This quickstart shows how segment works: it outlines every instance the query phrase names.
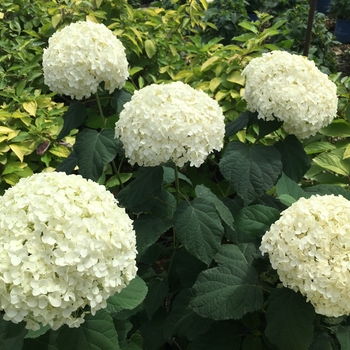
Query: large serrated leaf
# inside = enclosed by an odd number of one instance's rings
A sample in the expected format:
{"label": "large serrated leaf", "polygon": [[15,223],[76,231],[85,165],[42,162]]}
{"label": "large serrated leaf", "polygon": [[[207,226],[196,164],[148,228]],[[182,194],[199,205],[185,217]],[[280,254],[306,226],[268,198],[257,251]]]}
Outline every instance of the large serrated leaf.
{"label": "large serrated leaf", "polygon": [[144,281],[140,277],[136,276],[129,284],[129,285],[120,292],[108,298],[107,303],[107,311],[112,313],[116,313],[126,309],[127,310],[131,310],[138,306],[145,298],[147,293],[147,287]]}
{"label": "large serrated leaf", "polygon": [[254,113],[247,110],[241,114],[233,121],[226,125],[225,134],[226,138],[227,137],[234,135],[239,131],[248,126],[256,121],[257,121],[257,113],[254,112]]}
{"label": "large serrated leaf", "polygon": [[271,207],[260,205],[253,205],[241,209],[236,218],[235,224],[238,230],[246,235],[257,236],[261,236],[270,228],[271,224],[275,222],[280,216],[280,212],[276,209]]}
{"label": "large serrated leaf", "polygon": [[98,181],[103,172],[104,166],[113,160],[122,146],[121,141],[114,138],[114,131],[110,129],[104,129],[100,132],[90,129],[85,129],[77,135],[76,142],[74,146],[74,150],[77,156],[78,160],[79,173],[85,178]]}
{"label": "large serrated leaf", "polygon": [[141,256],[144,251],[150,246],[157,241],[160,236],[172,226],[172,220],[167,218],[162,218],[156,215],[150,214],[144,215],[139,217],[134,220],[134,227],[136,234],[136,238],[138,254]]}
{"label": "large serrated leaf", "polygon": [[167,278],[154,278],[149,281],[147,285],[148,291],[147,295],[143,303],[147,315],[149,320],[151,320],[154,314],[160,306],[164,304],[164,299],[169,292],[169,287]]}
{"label": "large serrated leaf", "polygon": [[64,172],[69,175],[70,174],[72,174],[74,170],[78,163],[78,159],[77,155],[73,150],[68,157],[62,161],[56,169],[57,172]]}
{"label": "large serrated leaf", "polygon": [[266,335],[269,340],[280,349],[287,350],[307,350],[313,339],[313,335],[314,329],[313,322],[316,314],[312,305],[299,293],[287,288],[277,288],[272,291],[268,299],[269,305],[266,314],[267,326],[265,332]]}
{"label": "large serrated leaf", "polygon": [[308,171],[311,166],[311,162],[309,158],[305,152],[303,147],[299,140],[293,135],[288,135],[285,139],[277,142],[274,146],[280,153],[283,166],[283,171],[288,177],[297,182],[298,182],[303,178],[304,174]]}
{"label": "large serrated leaf", "polygon": [[214,204],[201,198],[196,198],[190,203],[186,201],[180,203],[175,212],[174,217],[174,224],[177,236],[181,242],[188,251],[199,259],[207,264],[209,264],[216,253],[219,249],[221,244],[221,240],[224,234],[224,230]]}
{"label": "large serrated leaf", "polygon": [[228,146],[219,164],[220,170],[224,177],[243,200],[246,206],[260,197],[275,184],[282,170],[282,166],[280,153],[273,147],[261,145],[255,145],[251,147],[240,142],[231,142]]}
{"label": "large serrated leaf", "polygon": [[309,196],[298,184],[283,173],[282,174],[276,185],[276,193],[278,197],[279,198],[284,195],[288,195],[289,196],[296,201],[302,197],[309,197]]}
{"label": "large serrated leaf", "polygon": [[59,134],[57,137],[58,141],[68,135],[73,129],[78,127],[83,124],[87,116],[87,111],[86,107],[82,102],[78,101],[79,102],[72,103],[69,107],[65,114],[63,115],[64,123],[63,127]]}
{"label": "large serrated leaf", "polygon": [[241,337],[237,328],[232,324],[227,322],[213,323],[211,327],[205,334],[199,336],[195,339],[191,345],[190,350],[232,350],[241,349]]}
{"label": "large serrated leaf", "polygon": [[213,203],[222,220],[229,226],[232,226],[234,221],[233,217],[230,211],[226,205],[208,188],[203,185],[197,185],[195,189],[195,191],[197,198],[202,198],[207,200]]}
{"label": "large serrated leaf", "polygon": [[85,316],[85,322],[78,328],[69,328],[65,326],[60,328],[57,340],[58,350],[120,350],[118,339],[118,335],[113,323],[113,319],[106,310],[99,310],[94,316],[90,314]]}
{"label": "large serrated leaf", "polygon": [[193,287],[196,295],[190,303],[190,307],[201,316],[216,320],[239,319],[245,314],[259,309],[263,302],[262,290],[256,285],[258,277],[256,270],[244,261],[232,260],[230,264],[209,269],[201,273]]}
{"label": "large serrated leaf", "polygon": [[176,297],[174,301],[169,315],[166,320],[164,328],[164,335],[166,338],[170,338],[175,335],[176,336],[185,337],[190,340],[192,340],[199,335],[207,331],[210,327],[213,322],[212,320],[202,317],[195,313],[189,306],[189,302],[194,296],[194,292],[188,289],[186,290],[182,290]]}

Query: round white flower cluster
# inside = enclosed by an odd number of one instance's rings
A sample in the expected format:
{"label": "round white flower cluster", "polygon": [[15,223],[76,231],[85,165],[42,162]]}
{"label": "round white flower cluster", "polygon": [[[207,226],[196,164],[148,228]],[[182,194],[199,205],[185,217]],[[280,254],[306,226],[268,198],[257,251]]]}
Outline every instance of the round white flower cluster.
{"label": "round white flower cluster", "polygon": [[276,270],[284,286],[300,292],[312,303],[317,313],[332,317],[350,314],[350,221],[349,217],[350,207],[350,201],[341,196],[328,195],[322,196],[315,195],[307,199],[301,198],[290,207],[282,212],[280,219],[275,222],[263,237],[260,249],[263,253],[268,253],[272,267]]}
{"label": "round white flower cluster", "polygon": [[327,75],[318,70],[314,62],[302,56],[279,50],[264,54],[258,58],[254,58],[245,68],[242,73],[246,80],[243,97],[247,102],[247,109],[258,112],[258,118],[268,120],[278,119],[284,122],[283,127],[285,131],[302,139],[314,135],[322,128],[330,124],[336,115],[338,102],[335,84],[329,80]]}
{"label": "round white flower cluster", "polygon": [[71,24],[50,36],[48,49],[44,49],[43,58],[43,64],[44,80],[45,84],[49,86],[52,91],[70,96],[79,100],[86,98],[97,92],[98,87],[101,82],[104,82],[105,88],[111,93],[117,88],[123,87],[129,75],[128,70],[128,64],[125,53],[125,49],[122,44],[105,25],[87,21],[88,22],[81,22]]}
{"label": "round white flower cluster", "polygon": [[168,84],[152,84],[135,92],[130,102],[125,104],[119,120],[116,124],[116,137],[120,137],[125,149],[125,153],[131,164],[136,164],[147,166],[156,166],[171,160],[178,166],[181,167],[188,162],[192,165],[199,167],[213,150],[218,150],[222,148],[225,130],[224,117],[222,110],[218,103],[202,91],[195,90],[188,85],[181,82],[175,82]]}
{"label": "round white flower cluster", "polygon": [[28,329],[38,330],[40,326],[49,324],[54,331],[65,323],[70,327],[77,327],[84,322],[85,306],[90,306],[92,314],[105,307],[107,298],[122,290],[136,276],[136,240],[131,221],[123,209],[119,208],[113,195],[102,186],[78,175],[67,175],[62,172],[36,174],[30,177],[21,179],[15,186],[7,190],[0,200],[0,309],[5,311],[4,319],[17,323],[24,320]]}

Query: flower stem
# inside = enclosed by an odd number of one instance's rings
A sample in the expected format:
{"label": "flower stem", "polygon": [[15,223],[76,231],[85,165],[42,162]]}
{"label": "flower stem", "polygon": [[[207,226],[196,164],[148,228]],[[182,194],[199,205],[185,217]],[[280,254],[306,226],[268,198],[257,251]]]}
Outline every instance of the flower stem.
{"label": "flower stem", "polygon": [[118,169],[114,161],[114,160],[111,162],[111,164],[113,171],[117,178],[118,179],[120,188],[123,189],[124,187],[124,186],[121,179],[120,174],[120,165]]}
{"label": "flower stem", "polygon": [[106,117],[105,119],[103,112],[100,100],[98,93],[96,93],[96,100],[99,112],[102,120],[103,126],[104,127],[106,127],[107,119]]}

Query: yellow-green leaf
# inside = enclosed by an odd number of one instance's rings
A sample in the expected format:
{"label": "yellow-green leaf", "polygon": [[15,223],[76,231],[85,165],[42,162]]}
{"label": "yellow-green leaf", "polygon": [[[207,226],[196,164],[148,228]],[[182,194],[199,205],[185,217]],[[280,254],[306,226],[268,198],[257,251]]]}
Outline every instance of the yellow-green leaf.
{"label": "yellow-green leaf", "polygon": [[7,175],[3,175],[3,178],[6,183],[12,186],[13,186],[19,181],[19,177],[15,174],[5,174]]}
{"label": "yellow-green leaf", "polygon": [[218,77],[214,77],[216,78],[213,78],[210,82],[209,86],[211,91],[213,92],[219,87],[221,83],[221,79]]}
{"label": "yellow-green leaf", "polygon": [[26,109],[24,110],[30,114],[28,115],[34,116],[36,115],[37,105],[36,101],[28,101],[23,103],[23,108]]}
{"label": "yellow-green leaf", "polygon": [[345,150],[343,157],[343,159],[347,159],[350,158],[350,145],[348,145]]}
{"label": "yellow-green leaf", "polygon": [[51,19],[51,23],[54,28],[56,28],[60,21],[61,21],[62,16],[61,14],[58,14],[54,15]]}
{"label": "yellow-green leaf", "polygon": [[23,145],[17,144],[10,144],[10,149],[14,152],[21,162],[23,162],[24,156],[29,154],[32,153],[32,150],[27,147]]}
{"label": "yellow-green leaf", "polygon": [[344,149],[338,149],[327,153],[323,153],[319,155],[313,159],[314,163],[327,170],[329,170],[341,175],[348,176],[350,175],[350,160],[348,159],[343,159],[345,151]]}
{"label": "yellow-green leaf", "polygon": [[51,153],[59,157],[63,158],[67,158],[70,154],[71,152],[67,147],[63,146],[55,146],[57,147],[53,147],[48,151]]}
{"label": "yellow-green leaf", "polygon": [[156,50],[156,46],[152,40],[149,39],[145,41],[145,50],[148,57],[148,58],[152,58],[155,54],[157,49]]}
{"label": "yellow-green leaf", "polygon": [[215,65],[215,64],[219,59],[219,57],[218,56],[214,56],[212,57],[203,63],[201,67],[201,71],[205,71],[209,69],[213,66]]}
{"label": "yellow-green leaf", "polygon": [[38,107],[40,108],[44,108],[49,106],[51,102],[51,98],[46,96],[38,96],[40,97],[36,98],[36,102]]}
{"label": "yellow-green leaf", "polygon": [[10,128],[4,126],[0,126],[0,134],[7,134],[11,132],[12,132],[14,131]]}
{"label": "yellow-green leaf", "polygon": [[230,92],[224,91],[218,91],[215,96],[215,98],[218,102],[219,101],[226,97],[229,93]]}
{"label": "yellow-green leaf", "polygon": [[243,76],[242,76],[240,71],[232,71],[227,77],[227,81],[238,84],[242,86],[244,86],[245,80]]}

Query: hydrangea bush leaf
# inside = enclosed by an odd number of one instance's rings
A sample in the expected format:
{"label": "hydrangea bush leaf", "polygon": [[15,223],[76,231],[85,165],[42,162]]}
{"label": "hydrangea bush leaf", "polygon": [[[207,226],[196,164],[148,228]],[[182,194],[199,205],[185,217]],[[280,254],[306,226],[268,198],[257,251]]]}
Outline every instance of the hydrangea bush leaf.
{"label": "hydrangea bush leaf", "polygon": [[[97,349],[100,350],[120,350],[117,331],[114,327],[112,318],[108,312],[104,310],[100,310],[94,316],[86,315],[84,325],[78,328],[62,327],[58,333],[57,340],[58,350],[64,349],[75,350]],[[67,343],[67,339],[70,339],[69,343]]]}
{"label": "hydrangea bush leaf", "polygon": [[253,205],[246,207],[242,208],[239,212],[235,220],[235,224],[237,229],[240,233],[251,237],[255,237],[264,234],[269,227],[280,217],[280,213],[277,209],[266,206],[261,205]]}
{"label": "hydrangea bush leaf", "polygon": [[311,162],[309,158],[304,150],[300,141],[293,135],[289,135],[285,138],[275,143],[274,146],[281,154],[281,159],[283,166],[282,170],[288,177],[297,182],[300,181],[311,166]]}
{"label": "hydrangea bush leaf", "polygon": [[224,230],[214,204],[202,198],[196,198],[190,203],[184,201],[178,206],[174,215],[174,224],[175,230],[180,241],[189,252],[205,263],[209,265],[213,257],[220,248],[222,238],[224,234]]}
{"label": "hydrangea bush leaf", "polygon": [[145,298],[147,293],[147,288],[145,283],[140,277],[136,276],[129,284],[126,288],[125,288],[119,293],[109,297],[107,301],[107,311],[111,313],[117,313],[123,310],[131,310],[138,306]]}
{"label": "hydrangea bush leaf", "polygon": [[223,156],[220,161],[220,170],[225,178],[247,205],[260,197],[275,184],[282,170],[282,165],[279,152],[272,147],[261,145],[250,146],[240,142],[231,142],[226,148]]}
{"label": "hydrangea bush leaf", "polygon": [[231,263],[220,266],[204,271],[199,275],[197,280],[193,287],[196,295],[190,303],[190,306],[195,312],[204,317],[209,317],[216,320],[239,319],[244,315],[249,312],[255,311],[261,307],[263,300],[262,290],[257,285],[257,273],[255,269],[244,261],[236,260],[232,260]]}
{"label": "hydrangea bush leaf", "polygon": [[297,350],[308,349],[313,340],[313,321],[315,317],[315,313],[311,305],[305,302],[305,299],[298,293],[286,288],[279,288],[272,291],[268,299],[269,304],[266,315],[267,324],[266,331],[266,335],[271,342],[279,347],[288,350]]}
{"label": "hydrangea bush leaf", "polygon": [[64,125],[57,137],[58,141],[59,140],[68,135],[73,129],[77,128],[83,124],[87,116],[86,106],[79,101],[75,102],[77,103],[72,103],[69,107],[65,114],[63,115],[64,121]]}
{"label": "hydrangea bush leaf", "polygon": [[101,176],[106,165],[114,159],[117,154],[121,149],[121,144],[118,139],[114,139],[112,130],[108,129],[104,129],[99,132],[91,129],[85,129],[77,135],[76,142],[74,146],[74,150],[77,156],[78,160],[77,164],[79,168],[79,172],[83,177],[97,181]]}

